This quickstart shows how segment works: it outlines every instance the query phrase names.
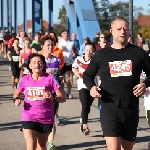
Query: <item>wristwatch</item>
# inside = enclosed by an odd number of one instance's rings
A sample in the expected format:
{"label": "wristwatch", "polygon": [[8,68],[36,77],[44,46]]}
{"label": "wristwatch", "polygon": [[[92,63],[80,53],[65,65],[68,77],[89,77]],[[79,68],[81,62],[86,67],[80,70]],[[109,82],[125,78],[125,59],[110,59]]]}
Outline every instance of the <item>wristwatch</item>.
{"label": "wristwatch", "polygon": [[21,98],[17,97],[15,98],[14,98],[13,102],[15,103],[16,100]]}

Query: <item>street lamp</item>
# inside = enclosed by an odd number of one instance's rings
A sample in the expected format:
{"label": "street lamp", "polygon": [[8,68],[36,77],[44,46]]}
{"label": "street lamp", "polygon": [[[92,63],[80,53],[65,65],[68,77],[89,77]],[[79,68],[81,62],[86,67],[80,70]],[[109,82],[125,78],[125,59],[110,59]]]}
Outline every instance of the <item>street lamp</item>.
{"label": "street lamp", "polygon": [[129,0],[129,27],[131,35],[133,34],[133,0]]}

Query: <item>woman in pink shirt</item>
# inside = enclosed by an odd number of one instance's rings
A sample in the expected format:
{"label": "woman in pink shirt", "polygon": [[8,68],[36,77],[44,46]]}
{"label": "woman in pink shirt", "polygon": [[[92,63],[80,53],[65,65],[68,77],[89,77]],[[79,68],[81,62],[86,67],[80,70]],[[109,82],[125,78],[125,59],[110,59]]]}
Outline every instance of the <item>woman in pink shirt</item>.
{"label": "woman in pink shirt", "polygon": [[[56,101],[61,102],[65,102],[65,97],[62,93],[62,91],[52,75],[45,72],[46,71],[46,67],[45,58],[41,55],[33,53],[29,56],[29,60],[27,66],[30,72],[30,73],[25,76],[21,77],[20,83],[14,94],[15,102],[15,106],[19,106],[21,103],[20,96],[23,91],[25,96],[24,101],[24,103],[22,111],[22,123],[24,136],[27,148],[27,150],[35,150],[36,148],[39,150],[45,150],[46,146],[46,141],[47,143],[49,133],[52,131],[52,127],[54,122],[53,100],[52,92],[55,91],[56,95]],[[37,142],[36,139],[36,135],[37,137]]]}

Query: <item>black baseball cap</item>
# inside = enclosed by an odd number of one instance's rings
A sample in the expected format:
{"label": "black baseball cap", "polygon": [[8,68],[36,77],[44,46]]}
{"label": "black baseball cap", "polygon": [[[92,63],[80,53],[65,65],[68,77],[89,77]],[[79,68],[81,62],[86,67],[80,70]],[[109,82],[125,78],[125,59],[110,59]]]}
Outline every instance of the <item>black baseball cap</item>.
{"label": "black baseball cap", "polygon": [[91,38],[87,37],[85,38],[84,39],[84,40],[89,41],[91,40],[89,39]]}

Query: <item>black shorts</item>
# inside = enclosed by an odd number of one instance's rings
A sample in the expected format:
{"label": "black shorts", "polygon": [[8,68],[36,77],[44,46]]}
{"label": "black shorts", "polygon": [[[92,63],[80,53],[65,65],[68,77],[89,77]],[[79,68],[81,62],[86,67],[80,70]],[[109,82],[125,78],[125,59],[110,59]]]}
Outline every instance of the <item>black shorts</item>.
{"label": "black shorts", "polygon": [[139,120],[139,111],[138,107],[128,108],[120,107],[122,108],[117,108],[111,105],[107,104],[101,106],[101,112],[100,110],[101,116],[100,114],[101,125],[104,137],[120,137],[125,140],[133,142],[134,141],[135,141],[137,133],[137,129]]}
{"label": "black shorts", "polygon": [[0,44],[4,43],[3,42],[3,40],[0,40]]}
{"label": "black shorts", "polygon": [[30,129],[36,131],[40,133],[48,133],[52,132],[53,124],[44,124],[37,122],[26,121],[22,121],[23,130],[24,129]]}
{"label": "black shorts", "polygon": [[60,71],[60,72],[62,75],[69,71],[72,71],[72,65],[67,66],[65,63],[63,67]]}
{"label": "black shorts", "polygon": [[146,117],[149,125],[150,127],[150,110],[146,110]]}

